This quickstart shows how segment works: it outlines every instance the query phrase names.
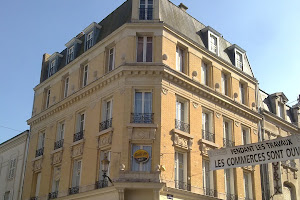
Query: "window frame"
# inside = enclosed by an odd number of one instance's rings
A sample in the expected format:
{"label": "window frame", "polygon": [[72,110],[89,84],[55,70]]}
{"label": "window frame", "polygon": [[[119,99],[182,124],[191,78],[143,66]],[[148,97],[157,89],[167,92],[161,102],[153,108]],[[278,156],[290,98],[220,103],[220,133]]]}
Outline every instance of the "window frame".
{"label": "window frame", "polygon": [[[149,63],[153,62],[153,56],[154,50],[153,46],[154,41],[154,37],[149,35],[137,35],[136,50],[136,61],[139,63]],[[142,46],[142,60],[140,60],[141,58],[139,58],[139,47],[140,41],[139,43],[139,38],[143,38]],[[148,44],[148,38],[151,38],[151,55],[149,55],[149,51],[147,50]],[[146,59],[151,56],[151,61],[149,61]]]}
{"label": "window frame", "polygon": [[185,63],[186,55],[186,50],[182,47],[179,45],[177,45],[176,48],[176,70],[183,73],[186,73],[186,61]]}
{"label": "window frame", "polygon": [[69,78],[70,80],[69,76],[65,76],[67,77],[64,77],[63,82],[64,86],[63,84],[63,96],[64,98],[68,97],[69,87]]}
{"label": "window frame", "polygon": [[[253,183],[252,172],[246,172],[244,169],[243,173],[243,177],[244,189],[244,193],[245,199],[253,199]],[[246,185],[248,185],[248,188],[246,188]],[[247,177],[247,180],[244,178]],[[248,183],[245,182],[247,181]]]}
{"label": "window frame", "polygon": [[[209,51],[217,55],[218,57],[219,55],[219,37],[215,34],[209,30],[208,31],[208,47]],[[217,45],[216,43],[215,47],[216,45],[215,49],[216,48],[215,52],[212,48],[212,38],[215,38],[216,40]]]}
{"label": "window frame", "polygon": [[[79,187],[81,182],[82,168],[82,159],[80,158],[81,159],[77,159],[73,161],[72,174],[71,188],[72,187]],[[78,169],[78,165],[79,167],[78,163],[80,162],[80,172]],[[78,180],[79,178],[78,182],[78,186],[77,184],[77,180],[74,179],[76,178],[79,177]],[[75,174],[77,171],[77,175]],[[76,164],[76,169],[75,167]],[[78,174],[79,171],[79,176]]]}
{"label": "window frame", "polygon": [[239,82],[239,87],[240,99],[240,103],[246,105],[247,105],[247,95],[246,97],[247,91],[247,83],[241,82]]}
{"label": "window frame", "polygon": [[[235,56],[235,66],[239,69],[243,71],[244,67],[244,53],[243,53],[235,48],[234,50]],[[237,59],[239,58],[242,60]]]}
{"label": "window frame", "polygon": [[[214,129],[214,115],[213,111],[210,110],[203,107],[202,108],[202,131],[203,131],[207,131],[215,136]],[[208,122],[208,130],[206,130],[207,126],[205,125],[208,120]],[[206,116],[207,116],[204,120],[204,113],[205,115]],[[215,141],[210,141],[213,142]],[[204,139],[203,137],[202,139]],[[206,119],[208,119],[206,120],[205,120]]]}
{"label": "window frame", "polygon": [[[187,176],[188,168],[188,152],[181,151],[177,149],[175,149],[174,156],[174,180],[176,185],[176,182],[181,182],[187,184],[188,184],[188,174]],[[183,175],[182,180],[178,180],[180,179],[180,174],[179,169],[180,171],[179,165],[180,167],[179,159],[179,155],[177,154],[181,154],[183,157]],[[188,188],[183,188],[177,187],[180,189],[186,189]],[[180,184],[179,185],[180,187]]]}
{"label": "window frame", "polygon": [[11,191],[6,191],[3,196],[3,200],[11,200]]}
{"label": "window frame", "polygon": [[202,60],[201,67],[201,83],[204,85],[209,86],[210,84],[210,71],[209,67],[210,68],[209,64],[203,61]]}
{"label": "window frame", "polygon": [[48,74],[48,78],[55,74],[56,72],[56,59],[52,59],[54,60],[50,60],[49,63]]}
{"label": "window frame", "polygon": [[[189,124],[189,102],[188,100],[183,98],[179,96],[176,96],[176,103],[175,107],[176,113],[175,119],[185,123]],[[180,108],[178,108],[178,103],[183,104],[183,120],[181,119],[182,117],[180,114],[180,119],[177,117],[179,117],[178,113]],[[180,113],[182,114],[182,110]]]}
{"label": "window frame", "polygon": [[[149,0],[144,0],[145,2],[145,4],[141,4],[141,0],[139,2],[139,10],[140,8],[139,16],[139,20],[153,20],[153,16],[154,4],[154,0],[152,0],[152,4],[149,4]],[[148,19],[148,14],[149,10],[147,9],[152,9],[152,18],[150,19]],[[142,17],[145,19],[141,19],[141,9],[145,9],[145,15]],[[144,5],[144,8],[142,8],[142,5]]]}
{"label": "window frame", "polygon": [[[241,127],[242,139],[242,145],[251,144],[251,135],[250,128],[247,127],[242,125]],[[246,137],[245,135],[246,133]]]}
{"label": "window frame", "polygon": [[[76,126],[76,133],[78,133],[85,130],[85,127],[86,115],[84,111],[77,113]],[[82,117],[83,115],[83,119]]]}
{"label": "window frame", "polygon": [[67,49],[67,64],[74,60],[75,58],[75,44],[74,44],[68,48]]}
{"label": "window frame", "polygon": [[51,90],[51,88],[50,88],[46,89],[45,93],[46,91],[45,96],[45,109],[48,109],[50,106]]}
{"label": "window frame", "polygon": [[91,31],[85,34],[86,35],[85,38],[86,42],[85,40],[85,51],[86,51],[93,47],[94,45],[94,30]]}
{"label": "window frame", "polygon": [[[214,181],[215,183],[214,178],[214,171],[212,170],[210,170],[210,162],[208,158],[203,158],[202,160],[202,164],[203,180],[203,188],[207,188],[210,190],[208,191],[213,190],[215,189]],[[209,173],[209,186],[207,187],[206,177],[207,175],[205,174]],[[207,165],[207,166],[205,165],[206,163]],[[205,169],[208,168],[208,170]]]}
{"label": "window frame", "polygon": [[286,105],[280,102],[278,102],[277,108],[278,106],[277,111],[278,118],[279,116],[281,119],[285,119],[285,113],[284,106]]}
{"label": "window frame", "polygon": [[[133,99],[134,99],[133,109],[134,113],[139,114],[137,113],[144,114],[148,114],[153,113],[153,90],[151,89],[135,89],[134,91],[134,95]],[[146,93],[150,93],[151,95],[151,99],[150,99],[151,101],[149,105],[151,109],[151,112],[150,113],[146,113],[145,110],[145,104],[146,106],[145,99],[145,95]],[[137,108],[136,101],[137,103],[136,94],[138,93],[142,93],[141,106],[142,110],[141,112],[137,112]]]}
{"label": "window frame", "polygon": [[221,74],[221,84],[222,94],[227,96],[230,97],[231,97],[230,92],[231,92],[230,87],[231,87],[230,78],[231,77],[230,74],[224,71],[222,71]]}
{"label": "window frame", "polygon": [[[103,100],[102,107],[103,111],[102,109],[102,121],[110,120],[112,118],[113,114],[113,98],[110,98]],[[107,104],[109,103],[107,102],[110,102],[109,109],[108,108]],[[109,116],[107,112],[107,111],[109,110]]]}
{"label": "window frame", "polygon": [[86,64],[82,66],[82,75],[81,80],[82,78],[81,82],[81,86],[82,88],[88,85],[88,70],[89,72],[88,68],[89,70],[89,66],[90,65]]}
{"label": "window frame", "polygon": [[65,123],[65,121],[62,121],[58,123],[58,125],[56,137],[56,142],[61,140],[64,139],[65,131],[65,126],[66,128]]}
{"label": "window frame", "polygon": [[[225,186],[225,194],[228,194],[228,193],[230,189],[230,193],[229,194],[234,195],[235,195],[235,182],[236,184],[235,177],[235,172],[233,168],[229,168],[231,169],[224,169]],[[227,176],[228,173],[229,175],[229,190],[228,187],[228,180],[226,176]]]}
{"label": "window frame", "polygon": [[[232,141],[230,142],[234,142],[234,130],[233,121],[229,119],[225,118],[223,118],[223,138]],[[225,124],[228,123],[228,138],[227,136]]]}
{"label": "window frame", "polygon": [[[131,144],[131,171],[134,172],[151,172],[152,170],[152,145],[150,144],[137,144],[133,143],[135,144]],[[139,149],[141,149],[145,150],[144,147],[149,147],[151,148],[151,152],[149,152],[147,151],[149,155],[149,158],[147,162],[142,163],[137,163],[138,169],[139,170],[134,170],[134,165],[136,162],[134,158],[133,157],[134,151],[133,153],[134,147],[135,146],[139,147]],[[150,161],[150,165],[149,163]],[[147,166],[148,165],[150,166]]]}
{"label": "window frame", "polygon": [[37,150],[42,149],[40,148],[44,148],[45,142],[45,131],[43,131],[39,133],[38,136]]}
{"label": "window frame", "polygon": [[[61,176],[61,166],[54,166],[53,169],[52,181],[51,188],[51,192],[57,192],[59,191],[59,187]],[[57,182],[56,177],[56,173],[59,168],[60,173],[59,171],[59,179]],[[57,183],[58,181],[58,185]]]}
{"label": "window frame", "polygon": [[[113,47],[111,48],[109,48],[108,51],[108,61],[107,72],[113,71],[115,68],[115,49],[117,48]],[[111,55],[111,50],[113,50],[113,52]]]}

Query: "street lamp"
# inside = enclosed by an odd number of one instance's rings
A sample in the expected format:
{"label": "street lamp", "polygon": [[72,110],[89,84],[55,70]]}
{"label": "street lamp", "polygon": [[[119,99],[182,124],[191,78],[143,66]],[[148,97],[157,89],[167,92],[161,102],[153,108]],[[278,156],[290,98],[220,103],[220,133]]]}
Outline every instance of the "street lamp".
{"label": "street lamp", "polygon": [[112,184],[112,181],[109,176],[106,175],[106,173],[107,173],[110,161],[108,159],[106,153],[105,156],[103,160],[101,161],[103,174],[103,183],[102,187],[107,187],[108,185],[105,180],[106,180],[106,177]]}

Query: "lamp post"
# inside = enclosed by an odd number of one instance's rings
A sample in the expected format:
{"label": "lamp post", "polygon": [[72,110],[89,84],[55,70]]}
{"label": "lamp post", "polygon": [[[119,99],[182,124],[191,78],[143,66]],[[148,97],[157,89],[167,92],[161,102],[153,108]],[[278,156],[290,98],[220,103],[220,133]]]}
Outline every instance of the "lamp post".
{"label": "lamp post", "polygon": [[105,156],[103,160],[101,161],[103,174],[103,181],[101,186],[100,187],[100,188],[107,187],[108,185],[107,180],[106,182],[106,177],[112,184],[112,182],[109,176],[106,175],[106,173],[107,173],[110,161],[108,159],[106,153]]}

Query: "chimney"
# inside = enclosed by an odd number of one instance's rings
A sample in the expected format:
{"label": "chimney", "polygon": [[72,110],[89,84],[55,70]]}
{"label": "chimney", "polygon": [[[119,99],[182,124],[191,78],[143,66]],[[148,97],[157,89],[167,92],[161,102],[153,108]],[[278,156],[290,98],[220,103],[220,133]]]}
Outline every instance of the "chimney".
{"label": "chimney", "polygon": [[180,3],[180,5],[178,7],[182,10],[186,12],[187,9],[189,8],[186,6],[182,3]]}

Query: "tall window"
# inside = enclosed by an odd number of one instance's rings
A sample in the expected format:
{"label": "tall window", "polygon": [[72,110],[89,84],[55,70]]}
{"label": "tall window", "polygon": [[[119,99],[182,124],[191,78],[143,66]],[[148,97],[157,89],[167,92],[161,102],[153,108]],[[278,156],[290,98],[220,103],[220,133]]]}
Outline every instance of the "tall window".
{"label": "tall window", "polygon": [[142,20],[152,20],[153,18],[153,0],[140,0],[140,4],[139,19]]}
{"label": "tall window", "polygon": [[242,70],[243,70],[243,54],[239,53],[241,52],[235,51],[236,63],[236,67],[237,67]]}
{"label": "tall window", "polygon": [[71,47],[67,49],[67,63],[70,63],[73,59],[74,61],[74,56],[75,58],[74,53],[75,55],[74,49],[75,49],[74,45],[72,46]]}
{"label": "tall window", "polygon": [[63,94],[65,99],[68,95],[69,85],[69,77],[66,77],[64,80],[64,93]]}
{"label": "tall window", "polygon": [[45,133],[43,132],[39,134],[38,143],[38,149],[40,149],[44,148]]}
{"label": "tall window", "polygon": [[56,71],[56,59],[55,59],[51,61],[50,61],[48,73],[48,77],[52,76]]}
{"label": "tall window", "polygon": [[89,32],[86,36],[86,50],[90,49],[93,45],[93,31]]}
{"label": "tall window", "polygon": [[177,70],[184,73],[185,72],[184,59],[184,50],[181,48],[177,46],[176,49],[176,70]]}
{"label": "tall window", "polygon": [[183,189],[187,190],[188,189],[187,184],[187,153],[186,153],[175,151],[175,171],[175,187],[179,189]]}
{"label": "tall window", "polygon": [[234,178],[234,174],[233,169],[226,169],[224,170],[225,172],[225,185],[226,199],[230,200],[231,199],[235,199],[235,195],[234,184],[235,183]]}
{"label": "tall window", "polygon": [[15,174],[16,164],[17,164],[17,160],[18,159],[14,158],[10,160],[9,165],[9,170],[8,179],[13,179]]}
{"label": "tall window", "polygon": [[110,50],[109,48],[108,63],[108,72],[113,70],[114,69],[115,61],[115,48],[111,48]]}
{"label": "tall window", "polygon": [[242,127],[242,143],[243,145],[248,144],[252,143],[251,142],[250,134],[250,130],[248,128]]}
{"label": "tall window", "polygon": [[222,93],[225,95],[229,96],[229,75],[222,72],[221,79],[222,89]]}
{"label": "tall window", "polygon": [[105,120],[108,120],[112,118],[112,110],[113,102],[111,98],[109,101],[108,99],[105,103]]}
{"label": "tall window", "polygon": [[[73,193],[77,193],[79,192],[79,188],[81,176],[81,172],[82,162],[81,160],[75,160],[73,164],[73,169],[72,184],[72,188],[77,188],[73,190]],[[77,189],[78,187],[78,191]]]}
{"label": "tall window", "polygon": [[223,138],[223,143],[225,147],[230,147],[234,146],[234,144],[232,134],[233,130],[232,129],[232,122],[228,120],[229,121],[225,120],[223,122],[223,134],[224,140]]}
{"label": "tall window", "polygon": [[6,191],[8,192],[5,192],[4,196],[4,200],[10,200],[10,191]]}
{"label": "tall window", "polygon": [[50,102],[51,90],[49,89],[46,90],[46,94],[45,107],[46,109],[49,108],[50,104]]}
{"label": "tall window", "polygon": [[135,92],[135,96],[134,101],[135,99],[134,106],[134,114],[133,119],[134,123],[153,123],[152,104],[152,92],[148,91],[142,91],[136,90]]}
{"label": "tall window", "polygon": [[60,122],[58,125],[57,134],[56,138],[55,147],[54,149],[57,149],[63,147],[64,134],[65,130],[65,122]]}
{"label": "tall window", "polygon": [[77,129],[78,132],[80,132],[84,130],[85,120],[85,114],[84,113],[80,113],[78,116]]}
{"label": "tall window", "polygon": [[40,189],[41,177],[41,173],[40,172],[36,174],[36,182],[35,193],[35,197],[38,197]]}
{"label": "tall window", "polygon": [[284,105],[282,103],[278,102],[278,115],[279,117],[284,119]]}
{"label": "tall window", "polygon": [[209,141],[214,142],[215,142],[215,136],[213,132],[213,116],[212,112],[209,112],[205,110],[202,113],[202,138]]}
{"label": "tall window", "polygon": [[203,184],[204,194],[206,195],[213,196],[215,195],[214,190],[214,182],[213,171],[210,170],[209,165],[210,164],[208,160],[203,160],[202,166],[203,170]]}
{"label": "tall window", "polygon": [[152,57],[153,45],[153,41],[152,43],[153,38],[152,37],[144,36],[140,36],[138,37],[137,46],[137,62],[152,62]]}
{"label": "tall window", "polygon": [[[133,144],[132,147],[131,160],[132,158],[132,167],[131,165],[132,171],[145,171],[149,172],[151,171],[152,153],[152,146],[146,145],[137,145]],[[148,157],[147,159],[145,155],[143,156],[145,157],[141,158],[134,157],[134,154],[139,150],[143,150],[147,152],[148,153]]]}
{"label": "tall window", "polygon": [[252,178],[251,173],[244,172],[243,174],[244,180],[244,185],[245,199],[253,199],[252,183]]}
{"label": "tall window", "polygon": [[82,87],[85,87],[87,85],[88,77],[88,65],[86,65],[83,67],[82,74]]}
{"label": "tall window", "polygon": [[218,38],[217,36],[210,32],[209,33],[209,50],[214,53],[218,55]]}
{"label": "tall window", "polygon": [[57,194],[59,190],[60,177],[61,173],[61,167],[54,167],[53,174],[52,184],[51,193],[52,191],[51,195],[52,197],[57,198]]}
{"label": "tall window", "polygon": [[208,65],[206,63],[202,62],[201,71],[201,83],[208,86],[209,84],[209,72]]}
{"label": "tall window", "polygon": [[246,104],[246,88],[245,84],[241,83],[239,83],[240,95],[240,101],[242,104]]}
{"label": "tall window", "polygon": [[189,127],[190,129],[188,122],[188,102],[185,100],[177,97],[176,104],[176,115],[175,124],[175,128],[185,132],[189,133]]}

